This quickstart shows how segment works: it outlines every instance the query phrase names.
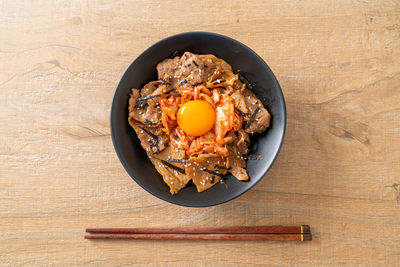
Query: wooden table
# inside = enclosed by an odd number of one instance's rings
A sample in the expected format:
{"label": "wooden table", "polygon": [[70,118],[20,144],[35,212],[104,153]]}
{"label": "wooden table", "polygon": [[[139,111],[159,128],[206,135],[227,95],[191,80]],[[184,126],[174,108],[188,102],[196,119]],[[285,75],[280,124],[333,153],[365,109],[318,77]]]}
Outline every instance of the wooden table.
{"label": "wooden table", "polygon": [[[400,266],[400,5],[398,1],[233,1],[160,2],[138,1],[10,1],[0,3],[0,266],[32,265],[37,266],[117,266],[149,264],[153,266],[264,266],[320,266],[337,265]],[[268,63],[278,78],[285,94],[288,114],[286,138],[280,154],[272,169],[255,188],[229,203],[209,208],[185,208],[163,202],[144,191],[126,173],[115,154],[110,135],[109,114],[113,92],[124,70],[144,49],[162,38],[185,31],[209,31],[228,35],[251,47]],[[310,224],[314,235],[313,242],[295,243],[274,242],[162,241],[91,241],[83,239],[85,227],[199,226],[218,225],[269,225],[273,224],[295,225]]]}

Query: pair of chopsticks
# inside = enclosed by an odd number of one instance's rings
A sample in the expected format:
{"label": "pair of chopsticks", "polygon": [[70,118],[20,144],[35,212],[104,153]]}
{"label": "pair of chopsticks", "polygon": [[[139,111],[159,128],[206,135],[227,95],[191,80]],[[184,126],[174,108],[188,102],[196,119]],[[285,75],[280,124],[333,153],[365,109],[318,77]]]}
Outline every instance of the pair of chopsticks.
{"label": "pair of chopsticks", "polygon": [[222,227],[212,227],[196,228],[192,227],[170,228],[91,228],[85,229],[89,234],[85,235],[85,239],[162,239],[209,240],[253,240],[276,241],[312,241],[312,235],[309,225],[303,225],[301,226],[244,226]]}

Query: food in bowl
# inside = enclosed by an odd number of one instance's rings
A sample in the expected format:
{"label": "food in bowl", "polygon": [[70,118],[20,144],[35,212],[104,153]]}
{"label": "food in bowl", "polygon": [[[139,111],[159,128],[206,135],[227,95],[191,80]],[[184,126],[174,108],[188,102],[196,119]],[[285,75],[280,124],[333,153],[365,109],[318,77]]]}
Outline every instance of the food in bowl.
{"label": "food in bowl", "polygon": [[250,143],[250,134],[263,132],[269,127],[271,116],[260,100],[247,88],[246,84],[240,80],[238,74],[234,74],[230,65],[223,60],[213,55],[200,55],[186,52],[180,57],[176,57],[164,60],[157,65],[158,80],[149,82],[140,89],[132,88],[129,100],[129,114],[128,121],[135,131],[145,151],[157,170],[162,176],[165,183],[169,186],[171,194],[176,194],[192,180],[198,192],[201,192],[213,186],[229,173],[239,180],[245,181],[249,179],[246,169],[246,161]]}

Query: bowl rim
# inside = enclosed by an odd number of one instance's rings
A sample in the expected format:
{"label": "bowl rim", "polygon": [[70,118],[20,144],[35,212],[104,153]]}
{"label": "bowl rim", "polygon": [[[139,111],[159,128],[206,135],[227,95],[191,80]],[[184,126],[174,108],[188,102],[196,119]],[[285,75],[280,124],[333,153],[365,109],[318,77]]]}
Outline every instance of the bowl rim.
{"label": "bowl rim", "polygon": [[[110,114],[110,125],[112,141],[115,151],[120,161],[128,175],[141,187],[149,193],[154,196],[169,203],[185,207],[194,207],[198,208],[216,206],[230,201],[242,195],[247,192],[260,182],[268,172],[276,160],[281,150],[285,136],[286,131],[287,117],[286,103],[282,89],[277,79],[271,69],[261,56],[260,56],[248,46],[230,37],[221,34],[202,31],[191,31],[172,35],[162,39],[156,42],[139,54],[131,64],[127,68],[122,75],[114,92],[111,103]],[[283,125],[282,134],[278,148],[269,165],[262,174],[261,177],[245,190],[237,194],[222,200],[216,201],[210,204],[188,204],[171,200],[158,193],[157,191],[153,191],[142,183],[140,179],[135,176],[137,176],[133,168],[132,169],[123,156],[116,138],[116,130],[113,124],[113,114],[116,107],[116,96],[121,85],[122,80],[128,72],[144,54],[145,54],[161,43],[166,41],[172,39],[186,35],[192,35],[195,34],[201,34],[210,36],[211,38],[216,37],[226,39],[231,42],[235,43],[245,48],[262,62],[266,71],[271,76],[273,84],[279,89],[278,93],[282,101],[283,115],[282,113]]]}

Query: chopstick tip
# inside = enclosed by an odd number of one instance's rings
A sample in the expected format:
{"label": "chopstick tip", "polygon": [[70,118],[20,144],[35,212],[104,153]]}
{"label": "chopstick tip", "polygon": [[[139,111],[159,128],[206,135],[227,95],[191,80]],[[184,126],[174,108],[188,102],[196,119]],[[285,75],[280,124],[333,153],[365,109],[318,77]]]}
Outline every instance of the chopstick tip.
{"label": "chopstick tip", "polygon": [[312,235],[310,234],[304,234],[302,237],[302,241],[312,241]]}
{"label": "chopstick tip", "polygon": [[309,225],[302,225],[302,233],[305,234],[311,234],[311,230]]}

